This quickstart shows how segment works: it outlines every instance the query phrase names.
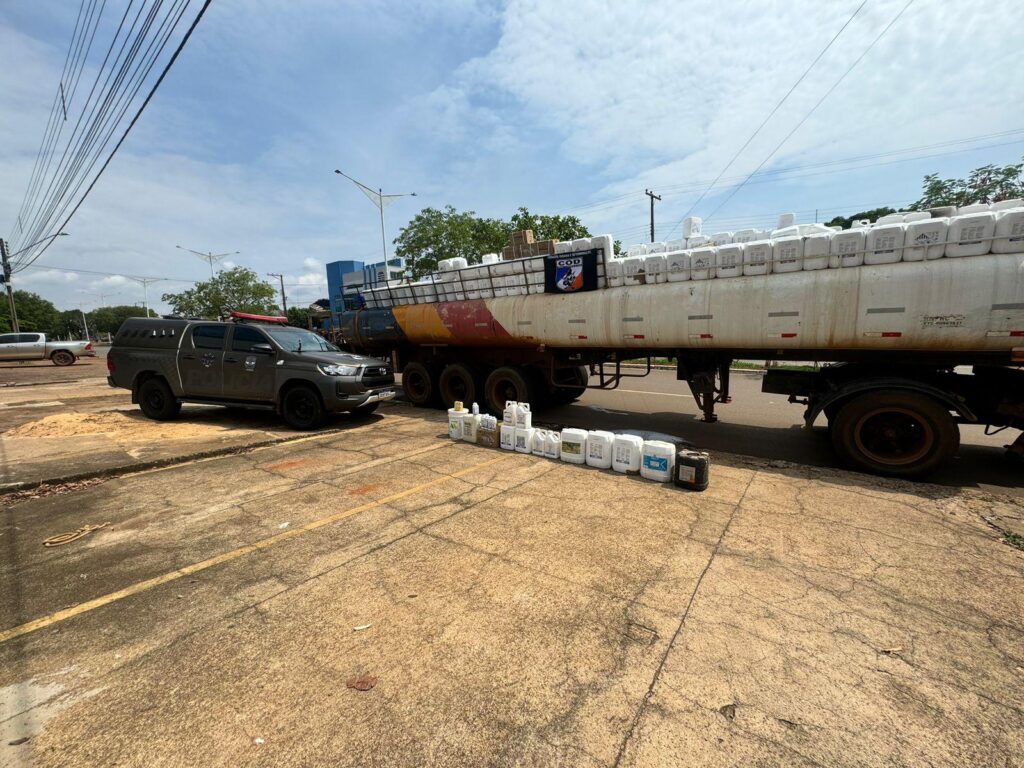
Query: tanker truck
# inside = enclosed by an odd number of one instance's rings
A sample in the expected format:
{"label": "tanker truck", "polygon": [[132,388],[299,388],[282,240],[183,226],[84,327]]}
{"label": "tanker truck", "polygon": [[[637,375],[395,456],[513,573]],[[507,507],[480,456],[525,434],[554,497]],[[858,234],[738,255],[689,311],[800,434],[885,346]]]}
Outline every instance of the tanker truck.
{"label": "tanker truck", "polygon": [[[960,423],[983,424],[992,431],[1024,427],[1024,202],[1004,204],[897,214],[873,222],[857,221],[847,230],[781,221],[778,230],[701,235],[699,220],[687,220],[684,239],[632,247],[623,255],[614,254],[610,235],[565,242],[534,243],[529,233],[517,233],[502,254],[486,254],[479,265],[455,258],[440,263],[438,272],[422,280],[390,282],[363,291],[358,308],[343,312],[338,321],[344,343],[362,354],[391,358],[401,375],[405,399],[416,406],[449,406],[455,401],[478,401],[499,415],[507,400],[530,401],[537,408],[574,401],[589,388],[614,389],[625,378],[648,375],[654,357],[674,360],[678,380],[686,382],[706,422],[716,421],[716,406],[730,402],[730,364],[737,359],[820,362],[817,371],[768,369],[761,388],[803,405],[807,427],[824,415],[838,456],[853,468],[887,476],[912,477],[928,474],[957,453]],[[1017,457],[1024,455],[1024,434],[1008,448]]]}

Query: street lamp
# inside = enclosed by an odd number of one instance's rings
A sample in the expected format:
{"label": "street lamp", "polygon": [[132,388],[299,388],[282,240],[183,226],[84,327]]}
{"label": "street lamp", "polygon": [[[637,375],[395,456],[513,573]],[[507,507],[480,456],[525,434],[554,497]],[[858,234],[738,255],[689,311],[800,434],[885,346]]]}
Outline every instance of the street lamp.
{"label": "street lamp", "polygon": [[211,278],[215,277],[214,270],[214,264],[224,258],[231,255],[236,255],[240,253],[239,251],[214,254],[211,252],[200,252],[177,245],[175,247],[193,254],[208,262],[210,266],[211,274]]}
{"label": "street lamp", "polygon": [[26,246],[14,253],[8,254],[8,258],[16,256],[34,247],[35,246],[61,236],[67,236],[71,233],[63,232],[58,232]]}
{"label": "street lamp", "polygon": [[18,255],[44,242],[50,241],[60,236],[68,236],[67,232],[58,232],[26,246],[13,254],[8,253],[6,240],[0,239],[0,274],[5,285],[9,307],[11,326],[12,331],[16,332],[20,330],[13,293],[12,278],[13,269],[10,263],[10,257]]}
{"label": "street lamp", "polygon": [[129,279],[142,285],[144,292],[144,299],[145,317],[149,318],[148,291],[148,285],[163,280],[162,278],[145,278],[126,276]]}
{"label": "street lamp", "polygon": [[388,258],[387,253],[385,229],[384,216],[384,209],[399,198],[406,196],[416,196],[416,192],[384,195],[382,189],[374,190],[370,188],[339,170],[335,169],[335,173],[353,182],[378,208],[380,212],[382,243],[384,257],[385,271],[387,273],[387,262]]}

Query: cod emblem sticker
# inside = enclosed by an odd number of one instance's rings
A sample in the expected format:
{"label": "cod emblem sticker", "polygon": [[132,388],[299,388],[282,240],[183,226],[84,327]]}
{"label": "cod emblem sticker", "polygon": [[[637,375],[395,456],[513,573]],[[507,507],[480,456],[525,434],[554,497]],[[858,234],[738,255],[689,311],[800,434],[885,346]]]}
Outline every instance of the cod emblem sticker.
{"label": "cod emblem sticker", "polygon": [[573,292],[581,290],[584,284],[583,273],[583,259],[578,257],[556,258],[555,273],[555,281],[559,291],[566,292]]}

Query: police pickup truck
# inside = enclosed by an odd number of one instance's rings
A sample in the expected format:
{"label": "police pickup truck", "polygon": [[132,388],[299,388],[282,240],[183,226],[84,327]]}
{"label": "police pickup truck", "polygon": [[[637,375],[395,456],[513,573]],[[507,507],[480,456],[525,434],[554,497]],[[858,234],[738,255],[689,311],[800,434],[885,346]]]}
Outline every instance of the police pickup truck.
{"label": "police pickup truck", "polygon": [[347,411],[362,416],[373,412],[380,402],[395,398],[394,373],[387,361],[346,353],[311,331],[285,325],[287,319],[234,313],[229,321],[128,318],[118,330],[107,356],[108,384],[132,391],[132,399],[147,417],[164,421],[178,416],[183,401],[276,410],[290,427],[306,431],[321,426],[329,412]]}

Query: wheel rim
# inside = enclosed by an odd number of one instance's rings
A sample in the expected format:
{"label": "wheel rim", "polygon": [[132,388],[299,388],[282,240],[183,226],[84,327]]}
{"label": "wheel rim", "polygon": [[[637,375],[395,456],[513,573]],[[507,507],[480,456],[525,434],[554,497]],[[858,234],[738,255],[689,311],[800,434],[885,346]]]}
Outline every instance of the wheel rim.
{"label": "wheel rim", "polygon": [[291,397],[292,412],[296,419],[303,422],[311,421],[315,414],[315,404],[313,398],[309,393],[300,390],[294,393]]}
{"label": "wheel rim", "polygon": [[448,399],[453,402],[457,400],[465,402],[471,399],[473,394],[471,384],[461,375],[456,374],[448,377],[446,384],[446,388],[450,397]]}
{"label": "wheel rim", "polygon": [[58,352],[56,355],[56,360],[61,364],[67,364],[70,357],[69,353],[63,352]]}
{"label": "wheel rim", "polygon": [[889,466],[902,466],[918,462],[927,455],[935,439],[934,431],[930,424],[914,411],[903,408],[883,408],[866,413],[858,420],[855,430],[855,443],[858,449],[872,461]]}
{"label": "wheel rim", "polygon": [[412,398],[418,401],[425,400],[429,393],[429,380],[425,375],[418,371],[414,371],[403,374],[403,379],[406,389]]}
{"label": "wheel rim", "polygon": [[492,386],[492,399],[497,406],[502,406],[508,401],[519,401],[521,398],[521,394],[515,382],[508,378],[499,378]]}
{"label": "wheel rim", "polygon": [[157,389],[150,389],[146,397],[147,404],[150,409],[155,411],[159,411],[163,409],[165,403],[165,399],[162,392]]}

